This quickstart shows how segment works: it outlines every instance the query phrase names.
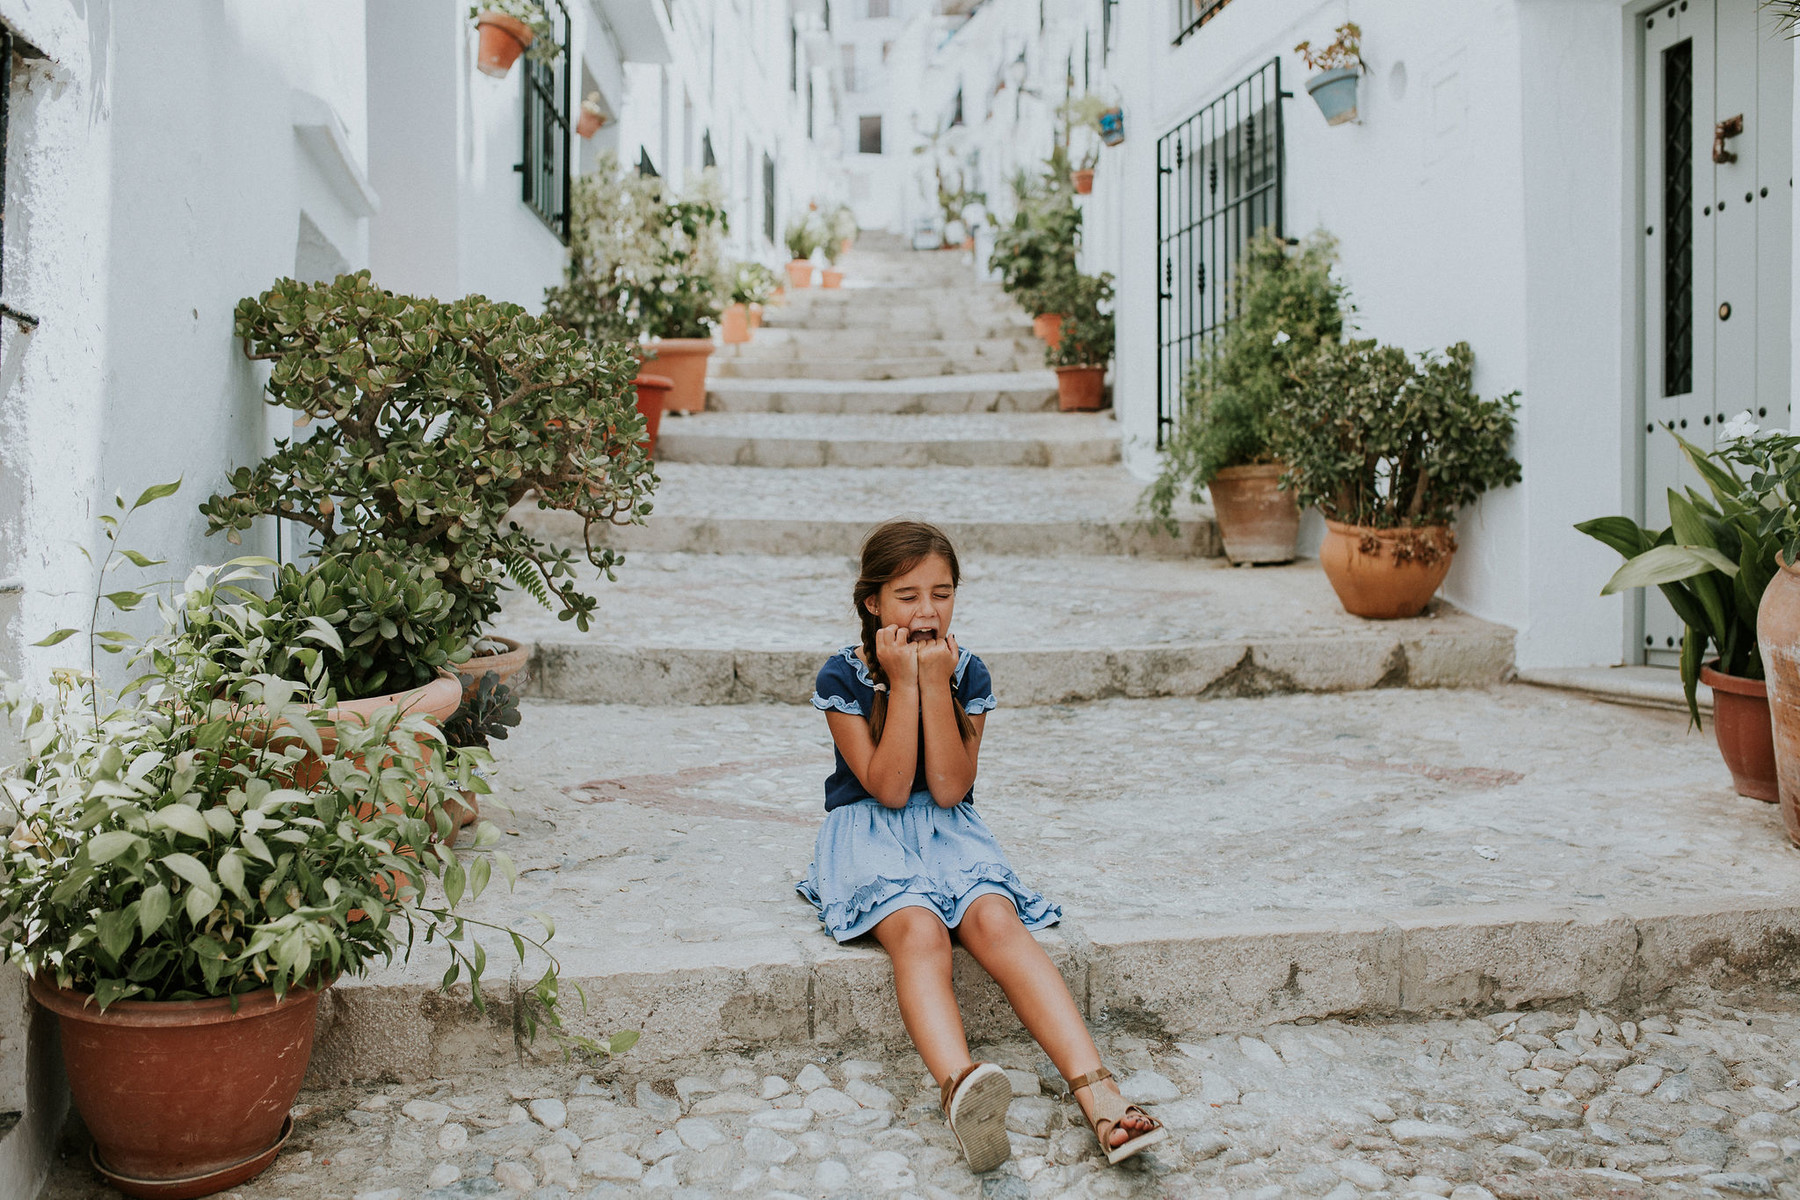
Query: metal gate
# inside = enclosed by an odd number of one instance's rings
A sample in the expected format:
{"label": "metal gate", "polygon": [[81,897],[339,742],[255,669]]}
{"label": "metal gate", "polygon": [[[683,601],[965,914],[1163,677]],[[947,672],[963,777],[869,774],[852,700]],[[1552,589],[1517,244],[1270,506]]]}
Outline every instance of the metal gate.
{"label": "metal gate", "polygon": [[1181,395],[1188,368],[1205,341],[1228,320],[1227,289],[1231,272],[1249,237],[1267,227],[1283,235],[1284,147],[1280,59],[1274,59],[1165,135],[1158,141],[1158,448],[1162,447],[1180,411]]}

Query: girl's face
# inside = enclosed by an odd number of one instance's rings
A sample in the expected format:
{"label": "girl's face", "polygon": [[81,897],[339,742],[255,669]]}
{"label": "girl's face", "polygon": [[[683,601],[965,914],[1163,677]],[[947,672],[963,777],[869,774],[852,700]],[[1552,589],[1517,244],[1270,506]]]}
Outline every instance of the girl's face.
{"label": "girl's face", "polygon": [[954,603],[955,589],[949,563],[939,555],[929,555],[903,574],[885,583],[878,594],[865,602],[882,626],[897,626],[910,631],[911,640],[917,642],[946,637],[949,631]]}

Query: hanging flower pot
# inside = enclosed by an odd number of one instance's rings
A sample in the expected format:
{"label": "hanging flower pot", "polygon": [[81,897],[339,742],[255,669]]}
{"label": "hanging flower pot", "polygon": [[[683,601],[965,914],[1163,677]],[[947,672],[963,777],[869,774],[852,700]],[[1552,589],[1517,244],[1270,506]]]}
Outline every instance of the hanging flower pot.
{"label": "hanging flower pot", "polygon": [[1349,525],[1326,519],[1327,533],[1319,553],[1320,564],[1347,613],[1371,619],[1396,619],[1416,616],[1425,608],[1449,572],[1456,542],[1447,525],[1397,529],[1381,529]]}
{"label": "hanging flower pot", "polygon": [[252,1178],[271,1164],[293,1129],[288,1113],[298,1094],[311,1053],[320,989],[293,988],[278,1002],[271,987],[233,997],[188,1001],[115,1001],[102,1013],[89,994],[59,988],[44,978],[30,983],[31,996],[59,1021],[64,1064],[75,1104],[94,1140],[92,1163],[119,1192],[149,1200],[182,1200],[209,1195]]}
{"label": "hanging flower pot", "polygon": [[660,338],[651,342],[648,347],[655,373],[671,379],[672,387],[665,400],[665,412],[695,412],[703,410],[705,405],[705,383],[708,359],[715,349],[711,338]]}
{"label": "hanging flower pot", "polygon": [[1086,195],[1091,194],[1093,189],[1094,171],[1090,169],[1078,169],[1071,172],[1071,180],[1076,194]]}
{"label": "hanging flower pot", "polygon": [[580,106],[580,111],[574,130],[580,138],[589,139],[606,124],[606,114],[598,103],[592,100],[584,100]]}
{"label": "hanging flower pot", "polygon": [[1358,116],[1357,91],[1359,68],[1352,66],[1325,71],[1310,78],[1305,86],[1327,120],[1328,125],[1334,126],[1356,120]]}
{"label": "hanging flower pot", "polygon": [[1062,324],[1064,320],[1064,313],[1044,313],[1033,317],[1033,334],[1054,350],[1060,345]]}
{"label": "hanging flower pot", "polygon": [[821,286],[828,289],[840,288],[843,282],[844,276],[843,272],[827,266],[821,273]]}
{"label": "hanging flower pot", "polygon": [[669,394],[675,386],[674,380],[665,375],[645,373],[640,367],[636,380],[637,409],[646,422],[646,440],[643,444],[647,453],[653,456],[663,414]]}
{"label": "hanging flower pot", "polygon": [[1103,406],[1105,366],[1056,366],[1058,386],[1059,406],[1060,411],[1097,411]]}
{"label": "hanging flower pot", "polygon": [[1778,777],[1766,681],[1739,677],[1718,671],[1716,661],[1701,666],[1700,679],[1713,691],[1713,728],[1717,744],[1739,795],[1771,803],[1778,801]]}
{"label": "hanging flower pot", "polygon": [[1106,146],[1117,146],[1123,143],[1125,139],[1122,110],[1118,105],[1101,111],[1098,119],[1100,138]]}
{"label": "hanging flower pot", "polygon": [[727,344],[740,344],[750,341],[750,326],[747,306],[742,303],[733,303],[725,308],[721,316],[721,333],[722,341]]}
{"label": "hanging flower pot", "polygon": [[1219,469],[1208,488],[1226,554],[1231,563],[1269,564],[1290,562],[1295,556],[1300,513],[1293,493],[1280,490],[1277,484],[1286,467],[1280,464],[1250,464]]}
{"label": "hanging flower pot", "polygon": [[785,264],[790,285],[797,289],[810,287],[811,283],[813,268],[812,262],[807,259],[794,259]]}
{"label": "hanging flower pot", "polygon": [[476,18],[479,38],[477,67],[482,73],[498,78],[507,76],[514,64],[534,40],[534,34],[526,23],[508,14],[494,10],[483,10]]}

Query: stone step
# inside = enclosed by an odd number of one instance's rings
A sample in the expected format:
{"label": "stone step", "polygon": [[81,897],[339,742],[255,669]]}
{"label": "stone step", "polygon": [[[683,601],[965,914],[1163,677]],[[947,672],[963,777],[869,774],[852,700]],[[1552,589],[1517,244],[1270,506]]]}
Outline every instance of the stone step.
{"label": "stone step", "polygon": [[[1236,571],[1216,560],[991,557],[968,552],[952,632],[989,664],[1001,703],[1017,706],[1060,704],[1118,696],[1235,696],[1400,687],[1484,686],[1511,673],[1514,632],[1439,603],[1420,619],[1372,622],[1346,615],[1316,565]],[[697,705],[808,701],[814,676],[827,655],[859,637],[849,598],[856,565],[846,557],[807,556],[648,554],[630,556],[614,584],[600,584],[603,617],[586,636],[527,600],[510,604],[499,625],[507,635],[535,645],[534,687],[538,695],[568,701]]]}
{"label": "stone step", "polygon": [[1109,413],[1015,413],[969,412],[936,415],[743,413],[699,413],[665,423],[658,441],[657,461],[770,468],[823,467],[1074,467],[1104,465],[1119,461],[1118,430]]}
{"label": "stone step", "polygon": [[[1163,1042],[1311,1019],[1648,1003],[1684,983],[1792,985],[1800,926],[1800,858],[1789,849],[1776,809],[1734,796],[1710,738],[1684,736],[1681,716],[1510,687],[1238,700],[1114,700],[1072,708],[1000,708],[988,717],[975,802],[1024,882],[1064,906],[1061,925],[1039,933],[1087,1018],[1105,1030]],[[905,1044],[886,955],[867,941],[837,946],[792,889],[811,858],[831,758],[824,717],[796,706],[677,708],[570,705],[526,700],[523,724],[495,748],[497,796],[482,801],[520,870],[516,892],[496,882],[467,915],[534,930],[533,909],[554,917],[571,1023],[581,1033],[643,1032],[631,1061],[664,1061],[685,1053],[801,1046],[820,1053]],[[496,1002],[485,1019],[435,988],[444,964],[425,948],[337,984],[320,1014],[313,1080],[420,1078],[515,1063],[510,1005]],[[987,977],[959,949],[954,974],[963,1013],[976,1044],[1017,1035],[1017,1020]],[[494,1000],[506,999],[507,956],[489,931],[471,931],[488,947]],[[588,991],[585,1014],[569,982]]]}
{"label": "stone step", "polygon": [[953,306],[921,305],[894,307],[873,303],[866,305],[795,305],[773,308],[764,314],[764,327],[807,330],[873,330],[884,336],[903,337],[930,336],[979,337],[1030,337],[1031,320],[1015,307],[1005,309],[980,307],[968,311]]}
{"label": "stone step", "polygon": [[[933,413],[1040,412],[1057,406],[1057,385],[1055,372],[1042,370],[927,376],[897,379],[845,380],[810,378],[748,379],[713,376],[708,379],[708,407],[721,412],[756,412],[876,414]],[[675,421],[665,427],[665,433],[674,431]]]}
{"label": "stone step", "polygon": [[877,329],[808,330],[765,326],[755,331],[751,342],[719,349],[713,357],[712,364],[740,360],[781,360],[799,363],[821,358],[842,359],[939,358],[962,362],[1022,357],[1032,360],[1032,369],[1042,369],[1044,343],[1029,332],[986,338],[967,336],[924,336],[897,338]]}
{"label": "stone step", "polygon": [[854,380],[893,380],[977,373],[1026,372],[1041,369],[1044,361],[1040,346],[1040,353],[1026,352],[964,360],[946,355],[876,358],[835,358],[823,355],[715,357],[709,368],[713,378]]}
{"label": "stone step", "polygon": [[[937,522],[950,531],[965,554],[1043,556],[1133,554],[1177,558],[1218,556],[1222,551],[1210,510],[1191,507],[1180,508],[1176,535],[1148,525],[1135,509],[1144,484],[1119,466],[1058,469],[929,467],[748,469],[697,464],[662,463],[654,510],[646,524],[595,529],[596,541],[626,550],[765,554],[852,555],[872,525],[902,513]],[[528,499],[515,508],[511,518],[540,535],[579,551],[584,544],[580,522],[566,513],[540,510]]]}

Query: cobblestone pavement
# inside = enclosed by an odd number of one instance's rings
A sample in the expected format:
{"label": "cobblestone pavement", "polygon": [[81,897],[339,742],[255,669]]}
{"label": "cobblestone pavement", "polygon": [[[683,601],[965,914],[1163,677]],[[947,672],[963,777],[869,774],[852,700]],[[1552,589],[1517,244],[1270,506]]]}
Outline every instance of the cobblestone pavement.
{"label": "cobblestone pavement", "polygon": [[[303,1093],[292,1143],[273,1168],[235,1193],[238,1200],[461,1200],[529,1196],[534,1200],[659,1195],[685,1200],[713,1197],[894,1197],[898,1200],[1027,1200],[1034,1197],[1135,1197],[1270,1200],[1289,1196],[1502,1198],[1800,1195],[1800,1009],[1788,998],[1692,991],[1648,1013],[1522,1012],[1451,1021],[1285,1025],[1188,1044],[1102,1036],[1102,1050],[1131,1097],[1150,1106],[1172,1130],[1171,1140],[1118,1167],[1106,1167],[1074,1104],[1059,1099],[1055,1070],[1028,1040],[976,1048],[978,1056],[1010,1068],[1013,1159],[981,1178],[969,1174],[938,1114],[936,1093],[915,1054],[838,1059],[777,1052],[653,1063],[634,1051],[593,1073],[578,1066],[537,1066],[448,1080]],[[77,1134],[42,1200],[80,1200],[112,1194],[91,1178]]]}

